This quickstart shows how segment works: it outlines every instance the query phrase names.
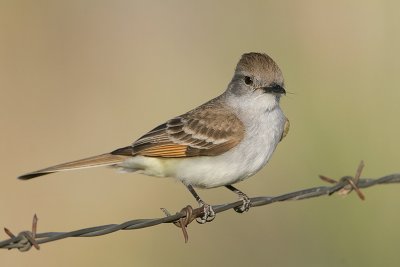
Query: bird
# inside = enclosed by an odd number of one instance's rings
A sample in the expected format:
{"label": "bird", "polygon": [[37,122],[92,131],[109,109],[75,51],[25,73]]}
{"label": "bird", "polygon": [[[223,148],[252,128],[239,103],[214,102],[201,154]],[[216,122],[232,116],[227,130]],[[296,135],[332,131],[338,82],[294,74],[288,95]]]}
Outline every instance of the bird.
{"label": "bird", "polygon": [[288,133],[290,124],[279,105],[281,97],[286,94],[283,75],[279,67],[271,57],[264,53],[250,52],[242,55],[237,64],[232,79],[223,93],[203,104],[181,115],[177,116],[154,128],[139,138],[130,145],[102,154],[45,168],[18,176],[22,181],[57,172],[104,166],[109,166],[117,168],[123,172],[134,172],[157,177],[169,177],[176,178],[184,184],[203,209],[203,214],[197,221],[201,223],[212,221],[216,215],[212,207],[199,196],[194,188],[208,189],[223,186],[237,194],[243,204],[234,209],[238,212],[248,211],[251,206],[251,202],[249,196],[232,185],[252,176],[267,164],[278,144]]}

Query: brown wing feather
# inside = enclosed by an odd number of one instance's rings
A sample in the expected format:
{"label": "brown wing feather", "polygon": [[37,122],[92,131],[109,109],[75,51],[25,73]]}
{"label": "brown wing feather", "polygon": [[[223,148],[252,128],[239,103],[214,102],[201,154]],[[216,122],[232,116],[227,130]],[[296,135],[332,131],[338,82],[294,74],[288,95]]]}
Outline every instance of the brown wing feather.
{"label": "brown wing feather", "polygon": [[149,156],[156,157],[185,157],[186,155],[186,151],[188,146],[184,145],[174,144],[165,144],[167,145],[162,145],[152,146],[142,150],[139,154]]}
{"label": "brown wing feather", "polygon": [[132,155],[140,155],[152,157],[162,157],[169,158],[199,156],[215,156],[223,153],[235,146],[242,140],[244,133],[244,128],[242,122],[228,109],[223,107],[215,101],[212,101],[183,115],[170,120],[168,122],[157,127],[140,138],[132,145],[131,149],[126,149],[123,151],[115,151],[111,154],[123,154],[132,153]]}

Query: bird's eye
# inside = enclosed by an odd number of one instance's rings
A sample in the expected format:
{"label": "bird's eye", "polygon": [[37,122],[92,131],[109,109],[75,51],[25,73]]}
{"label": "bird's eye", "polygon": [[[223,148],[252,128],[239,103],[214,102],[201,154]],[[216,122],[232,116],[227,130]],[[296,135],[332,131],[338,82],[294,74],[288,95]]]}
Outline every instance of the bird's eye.
{"label": "bird's eye", "polygon": [[253,83],[253,81],[251,77],[247,76],[245,76],[244,79],[245,84],[248,85],[252,85]]}

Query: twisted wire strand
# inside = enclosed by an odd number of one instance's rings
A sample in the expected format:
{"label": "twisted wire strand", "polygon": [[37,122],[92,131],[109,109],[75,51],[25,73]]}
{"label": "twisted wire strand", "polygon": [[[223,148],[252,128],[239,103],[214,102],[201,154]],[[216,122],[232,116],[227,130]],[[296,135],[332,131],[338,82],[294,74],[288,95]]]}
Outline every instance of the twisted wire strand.
{"label": "twisted wire strand", "polygon": [[[186,230],[187,225],[196,218],[202,215],[203,208],[192,209],[189,205],[181,211],[172,215],[164,209],[165,217],[150,219],[136,219],[124,222],[120,224],[109,224],[85,228],[68,232],[52,232],[36,233],[36,228],[37,218],[35,214],[32,226],[32,231],[24,231],[15,236],[5,227],[5,231],[10,238],[0,242],[0,248],[7,249],[12,249],[16,248],[23,252],[29,250],[32,246],[39,250],[39,244],[51,242],[71,237],[94,237],[109,234],[121,230],[132,230],[150,227],[165,223],[173,223],[182,229],[186,242],[188,237]],[[359,177],[363,164],[361,163],[355,178],[348,176],[343,177],[338,181],[322,176],[320,178],[331,183],[335,182],[334,186],[322,186],[305,189],[276,196],[263,196],[251,198],[252,207],[264,206],[278,202],[293,200],[300,200],[318,197],[326,195],[331,195],[335,193],[346,195],[354,190],[358,193],[360,198],[364,199],[360,189],[382,184],[389,184],[400,183],[400,173],[388,175],[375,179],[368,178],[360,179]],[[215,213],[220,213],[242,205],[242,201],[232,202],[213,206]]]}

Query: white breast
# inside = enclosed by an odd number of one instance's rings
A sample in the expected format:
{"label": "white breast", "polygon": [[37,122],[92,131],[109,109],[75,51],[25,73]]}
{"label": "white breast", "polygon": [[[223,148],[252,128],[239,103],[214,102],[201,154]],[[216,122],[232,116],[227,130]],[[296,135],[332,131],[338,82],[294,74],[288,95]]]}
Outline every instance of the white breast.
{"label": "white breast", "polygon": [[267,163],[280,140],[283,131],[283,127],[286,119],[278,106],[275,110],[253,119],[246,131],[244,138],[236,147],[221,155],[214,157],[209,157],[189,158],[172,164],[171,169],[172,170],[171,176],[176,177],[186,183],[199,187],[210,188],[235,183],[243,180],[253,175],[257,172]]}

